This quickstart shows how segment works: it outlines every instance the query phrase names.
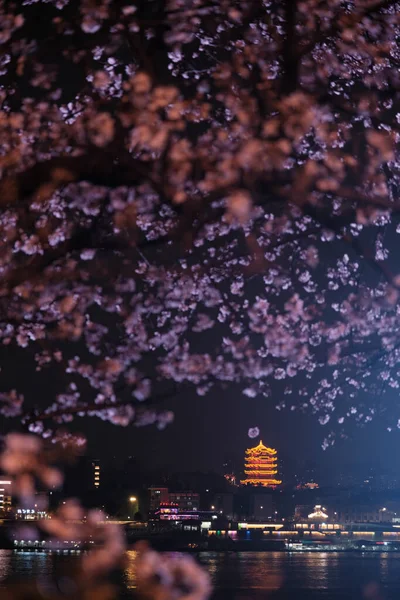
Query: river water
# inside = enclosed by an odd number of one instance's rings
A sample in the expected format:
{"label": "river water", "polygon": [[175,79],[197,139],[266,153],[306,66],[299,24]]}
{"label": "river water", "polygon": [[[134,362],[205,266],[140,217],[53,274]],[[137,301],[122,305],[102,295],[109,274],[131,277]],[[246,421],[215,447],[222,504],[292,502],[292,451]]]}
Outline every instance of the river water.
{"label": "river water", "polygon": [[[354,600],[389,600],[400,598],[400,553],[330,553],[238,552],[202,552],[197,555],[199,560],[210,573],[214,587],[213,599],[218,600],[236,599],[240,600],[269,598],[273,600],[337,600],[347,598]],[[77,557],[73,555],[56,556],[47,553],[17,552],[10,550],[0,550],[0,599],[3,582],[10,577],[20,581],[30,577],[37,577],[45,586],[57,566],[67,569],[77,561]],[[124,583],[127,591],[121,596],[125,599],[130,597],[129,591],[135,588],[135,562],[136,552],[128,552],[127,566],[124,573]]]}

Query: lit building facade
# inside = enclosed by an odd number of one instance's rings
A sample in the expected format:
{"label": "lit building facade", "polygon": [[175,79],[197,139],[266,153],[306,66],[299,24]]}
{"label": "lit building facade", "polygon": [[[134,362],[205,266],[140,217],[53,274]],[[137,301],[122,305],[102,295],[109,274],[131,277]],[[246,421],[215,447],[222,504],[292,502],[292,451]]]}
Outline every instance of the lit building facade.
{"label": "lit building facade", "polygon": [[46,519],[50,518],[48,513],[44,510],[30,509],[17,509],[16,515],[16,519],[20,520],[37,520]]}
{"label": "lit building facade", "polygon": [[329,518],[325,508],[320,505],[315,505],[314,509],[312,511],[308,516],[308,520],[314,521],[319,520],[325,521]]}
{"label": "lit building facade", "polygon": [[199,494],[191,491],[184,492],[169,492],[169,502],[175,504],[180,510],[195,511],[199,510]]}
{"label": "lit building facade", "polygon": [[3,514],[7,513],[11,510],[12,498],[11,487],[12,489],[12,481],[7,479],[0,479],[0,512]]}
{"label": "lit building facade", "polygon": [[150,506],[149,504],[150,511],[158,510],[161,504],[168,504],[170,500],[169,499],[169,492],[168,488],[164,487],[149,487],[150,501]]}
{"label": "lit building facade", "polygon": [[92,465],[93,473],[92,471],[93,477],[93,485],[96,490],[100,487],[100,461],[98,460],[94,460],[92,461]]}
{"label": "lit building facade", "polygon": [[159,508],[155,512],[152,520],[171,521],[194,520],[199,520],[203,513],[199,513],[199,511],[185,511],[180,509],[175,503],[170,502],[165,504],[161,504]]}
{"label": "lit building facade", "polygon": [[23,508],[18,508],[15,514],[15,518],[19,520],[34,520],[45,519],[50,518],[48,511],[49,495],[45,492],[38,492],[32,499],[32,503],[30,503]]}
{"label": "lit building facade", "polygon": [[345,524],[356,523],[382,523],[393,522],[395,515],[396,514],[385,507],[381,508],[368,506],[355,506],[353,507],[345,507],[338,510],[337,518],[340,522]]}
{"label": "lit building facade", "polygon": [[178,508],[181,511],[198,511],[200,502],[199,494],[192,491],[170,492],[168,488],[164,487],[149,487],[150,501],[149,508],[151,512],[159,509],[161,505],[171,504]]}
{"label": "lit building facade", "polygon": [[283,482],[275,477],[278,475],[277,462],[277,450],[267,447],[261,441],[258,445],[252,448],[246,450],[245,457],[245,466],[244,471],[246,478],[240,481],[242,485],[249,485],[266,487],[271,488],[275,488]]}

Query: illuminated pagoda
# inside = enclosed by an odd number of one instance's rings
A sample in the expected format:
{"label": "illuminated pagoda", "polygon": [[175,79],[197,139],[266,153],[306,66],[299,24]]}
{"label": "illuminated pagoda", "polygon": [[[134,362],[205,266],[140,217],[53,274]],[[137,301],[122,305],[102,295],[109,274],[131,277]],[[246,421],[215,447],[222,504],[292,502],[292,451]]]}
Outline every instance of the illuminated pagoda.
{"label": "illuminated pagoda", "polygon": [[245,467],[244,472],[246,476],[245,480],[241,480],[241,484],[267,487],[274,488],[282,483],[280,480],[276,479],[277,472],[277,450],[267,447],[261,442],[255,447],[246,450],[245,455]]}

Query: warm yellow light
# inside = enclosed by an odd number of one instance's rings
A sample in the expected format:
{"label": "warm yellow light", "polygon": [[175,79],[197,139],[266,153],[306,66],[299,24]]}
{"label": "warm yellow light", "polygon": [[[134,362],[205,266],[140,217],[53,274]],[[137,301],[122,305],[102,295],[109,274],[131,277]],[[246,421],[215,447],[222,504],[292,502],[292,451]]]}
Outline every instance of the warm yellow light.
{"label": "warm yellow light", "polygon": [[264,487],[276,487],[282,483],[282,482],[274,477],[278,475],[278,467],[277,452],[275,449],[267,447],[260,441],[258,445],[252,448],[247,449],[245,453],[245,466],[244,471],[246,478],[239,483],[246,485],[260,485]]}
{"label": "warm yellow light", "polygon": [[251,479],[242,480],[241,483],[245,485],[247,484],[254,485],[260,485],[263,487],[271,487],[280,485],[282,482],[281,480],[277,480],[273,479],[265,480],[258,478],[249,478]]}
{"label": "warm yellow light", "polygon": [[136,502],[137,500],[138,499],[134,496],[132,496],[129,498],[130,502]]}

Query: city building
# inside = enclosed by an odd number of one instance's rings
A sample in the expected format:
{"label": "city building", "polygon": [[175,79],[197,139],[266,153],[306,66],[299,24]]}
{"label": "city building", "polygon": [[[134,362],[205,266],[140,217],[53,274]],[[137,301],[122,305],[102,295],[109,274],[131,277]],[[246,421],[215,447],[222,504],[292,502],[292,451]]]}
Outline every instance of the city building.
{"label": "city building", "polygon": [[207,519],[210,519],[215,513],[211,511],[202,511],[194,510],[196,511],[186,510],[180,509],[177,505],[171,502],[169,502],[161,505],[154,513],[151,520],[154,521],[160,520],[161,521],[172,521],[193,520],[197,520],[201,519],[205,514]]}
{"label": "city building", "polygon": [[395,513],[387,509],[386,507],[376,508],[369,506],[350,506],[338,510],[337,517],[338,521],[344,524],[357,523],[383,523],[392,522],[395,517]]}
{"label": "city building", "polygon": [[16,514],[16,519],[21,520],[37,520],[46,519],[50,518],[48,512],[44,510],[30,509],[17,509]]}
{"label": "city building", "polygon": [[216,513],[223,514],[227,519],[232,520],[234,517],[234,494],[230,493],[221,493],[214,496],[213,503],[210,507],[211,509],[216,511]]}
{"label": "city building", "polygon": [[260,486],[264,487],[275,488],[280,485],[283,481],[276,479],[278,471],[277,466],[277,450],[267,447],[260,441],[258,445],[245,451],[245,465],[244,472],[246,477],[240,483],[244,485]]}
{"label": "city building", "polygon": [[100,461],[96,459],[92,461],[92,472],[93,480],[92,480],[94,488],[97,489],[100,487]]}
{"label": "city building", "polygon": [[305,505],[301,506],[296,506],[295,513],[295,521],[301,524],[300,528],[307,528],[311,523],[315,524],[319,523],[332,522],[338,523],[344,526],[356,524],[377,524],[392,523],[396,522],[396,515],[398,514],[386,507],[376,507],[365,505],[349,505],[337,508],[337,510],[331,509],[327,509],[323,506],[319,504],[311,509]]}
{"label": "city building", "polygon": [[195,511],[199,510],[200,500],[198,492],[189,491],[169,492],[168,487],[151,487],[149,490],[150,500],[149,507],[150,511],[155,511],[159,509],[161,505],[172,504],[182,511]]}
{"label": "city building", "polygon": [[[190,531],[205,532],[210,529],[213,523],[220,522],[217,514],[213,511],[188,511],[180,510],[174,503],[170,503],[161,504],[159,508],[155,510],[148,522],[149,531]],[[226,520],[222,522],[226,526],[228,522]]]}
{"label": "city building", "polygon": [[320,505],[315,505],[314,509],[312,511],[308,516],[308,520],[312,521],[319,520],[324,520],[328,519],[328,515],[325,508]]}
{"label": "city building", "polygon": [[149,487],[150,501],[149,508],[151,512],[159,509],[160,505],[169,503],[169,492],[168,488],[164,487]]}
{"label": "city building", "polygon": [[49,502],[49,496],[47,492],[39,492],[34,495],[31,502],[30,502],[22,508],[17,508],[15,515],[16,519],[29,520],[34,520],[45,519],[49,518],[48,506]]}
{"label": "city building", "polygon": [[12,481],[9,479],[0,479],[0,511],[3,515],[11,510],[12,498],[12,494],[11,490],[12,486]]}
{"label": "city building", "polygon": [[185,491],[183,492],[169,492],[169,502],[176,505],[180,510],[184,510],[188,511],[193,510],[199,510],[199,494],[191,491]]}
{"label": "city building", "polygon": [[294,514],[294,518],[296,521],[305,520],[312,509],[312,505],[301,504],[303,505],[296,505],[295,508]]}
{"label": "city building", "polygon": [[254,494],[252,497],[252,518],[256,521],[265,521],[269,520],[274,519],[275,515],[272,500],[272,496],[267,494]]}

